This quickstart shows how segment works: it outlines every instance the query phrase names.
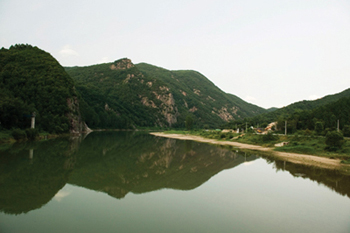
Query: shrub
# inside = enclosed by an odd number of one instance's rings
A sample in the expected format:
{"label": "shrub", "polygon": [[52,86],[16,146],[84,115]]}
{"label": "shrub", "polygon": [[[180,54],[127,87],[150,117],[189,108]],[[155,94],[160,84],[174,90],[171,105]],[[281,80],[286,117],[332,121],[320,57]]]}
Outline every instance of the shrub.
{"label": "shrub", "polygon": [[11,132],[13,133],[11,134],[14,139],[17,140],[21,140],[26,138],[26,132],[23,130],[19,129],[15,129]]}
{"label": "shrub", "polygon": [[324,128],[324,127],[322,122],[318,121],[319,122],[316,122],[315,126],[315,130],[318,135],[320,135],[322,132]]}
{"label": "shrub", "polygon": [[268,133],[262,136],[262,140],[263,142],[267,142],[274,141],[278,139],[278,136],[273,134],[274,133]]}
{"label": "shrub", "polygon": [[39,136],[39,133],[37,129],[34,129],[30,128],[25,130],[26,135],[29,140],[35,140],[36,137]]}
{"label": "shrub", "polygon": [[313,133],[308,129],[307,128],[304,132],[304,135],[309,136]]}
{"label": "shrub", "polygon": [[234,134],[230,132],[230,133],[227,134],[227,139],[232,139],[234,136]]}
{"label": "shrub", "polygon": [[342,160],[341,163],[346,164],[350,164],[350,159],[346,159],[348,160]]}
{"label": "shrub", "polygon": [[304,138],[302,137],[301,137],[297,134],[296,134],[291,137],[291,141],[296,142],[298,142],[302,140]]}
{"label": "shrub", "polygon": [[187,130],[191,130],[193,128],[194,120],[193,119],[189,114],[186,118],[185,125]]}

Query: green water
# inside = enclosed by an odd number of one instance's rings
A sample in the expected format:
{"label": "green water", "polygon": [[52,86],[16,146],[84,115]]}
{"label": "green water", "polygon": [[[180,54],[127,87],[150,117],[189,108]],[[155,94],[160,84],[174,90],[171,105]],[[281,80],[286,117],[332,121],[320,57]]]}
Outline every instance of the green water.
{"label": "green water", "polygon": [[0,147],[0,232],[27,232],[212,232],[350,232],[350,177],[339,172],[312,168],[263,158],[259,154],[240,152],[233,148],[224,148],[196,142],[161,138],[138,132],[96,132],[83,137],[58,139],[33,143],[24,143]]}

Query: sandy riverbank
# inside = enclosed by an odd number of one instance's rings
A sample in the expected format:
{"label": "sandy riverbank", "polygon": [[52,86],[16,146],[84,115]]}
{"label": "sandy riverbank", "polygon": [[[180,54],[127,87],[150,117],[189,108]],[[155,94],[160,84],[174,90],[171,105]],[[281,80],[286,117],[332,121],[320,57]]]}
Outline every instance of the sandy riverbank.
{"label": "sandy riverbank", "polygon": [[236,147],[242,149],[262,151],[269,152],[270,155],[277,158],[294,163],[302,164],[330,169],[336,169],[350,171],[350,165],[341,164],[339,159],[333,159],[322,157],[310,155],[302,154],[281,152],[273,151],[273,148],[270,148],[242,143],[230,141],[220,141],[213,139],[204,138],[199,136],[192,135],[174,134],[167,134],[159,132],[153,132],[155,133],[150,133],[151,135],[169,138],[184,140],[190,140],[207,143],[219,145],[224,145]]}

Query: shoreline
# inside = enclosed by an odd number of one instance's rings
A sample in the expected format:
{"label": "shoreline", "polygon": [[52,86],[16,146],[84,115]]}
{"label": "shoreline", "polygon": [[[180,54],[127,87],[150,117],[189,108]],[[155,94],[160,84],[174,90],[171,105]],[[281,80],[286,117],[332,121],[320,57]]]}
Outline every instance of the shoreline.
{"label": "shoreline", "polygon": [[342,164],[340,159],[332,159],[318,156],[303,154],[284,152],[273,151],[273,148],[269,148],[260,146],[247,144],[238,142],[228,141],[221,141],[214,139],[210,139],[198,136],[193,135],[173,134],[168,134],[160,132],[153,132],[149,134],[156,136],[169,138],[183,140],[189,140],[217,145],[223,145],[236,147],[242,149],[261,151],[268,152],[273,157],[286,161],[298,164],[303,164],[303,165],[319,167],[327,169],[340,170],[344,170],[350,173],[350,165]]}

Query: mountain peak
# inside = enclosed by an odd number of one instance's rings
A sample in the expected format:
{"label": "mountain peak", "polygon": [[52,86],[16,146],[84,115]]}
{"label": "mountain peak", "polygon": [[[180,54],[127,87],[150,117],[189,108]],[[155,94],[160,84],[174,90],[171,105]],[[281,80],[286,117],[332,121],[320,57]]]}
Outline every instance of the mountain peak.
{"label": "mountain peak", "polygon": [[124,70],[134,67],[134,65],[131,61],[130,59],[126,58],[121,58],[123,59],[116,60],[110,67],[110,69],[115,70]]}

